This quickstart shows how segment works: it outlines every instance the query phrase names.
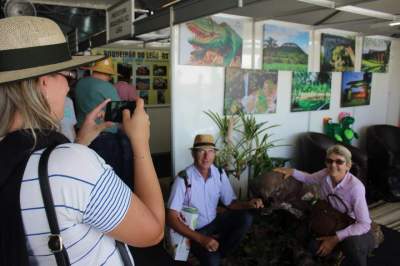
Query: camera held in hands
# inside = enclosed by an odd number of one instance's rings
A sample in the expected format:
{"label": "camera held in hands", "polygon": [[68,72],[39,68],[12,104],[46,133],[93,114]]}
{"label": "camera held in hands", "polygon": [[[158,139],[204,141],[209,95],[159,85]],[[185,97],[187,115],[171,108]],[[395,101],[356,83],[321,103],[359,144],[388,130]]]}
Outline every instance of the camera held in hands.
{"label": "camera held in hands", "polygon": [[107,103],[106,107],[106,111],[104,121],[109,121],[121,123],[122,121],[122,111],[125,109],[129,109],[132,114],[135,109],[136,105],[136,101],[112,101]]}

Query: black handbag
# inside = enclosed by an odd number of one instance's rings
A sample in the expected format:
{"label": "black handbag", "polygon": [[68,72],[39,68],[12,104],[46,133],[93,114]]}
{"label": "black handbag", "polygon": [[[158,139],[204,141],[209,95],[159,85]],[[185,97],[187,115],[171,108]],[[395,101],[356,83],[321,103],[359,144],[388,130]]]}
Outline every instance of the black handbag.
{"label": "black handbag", "polygon": [[[46,214],[48,221],[51,233],[49,237],[48,246],[51,251],[54,255],[58,266],[69,266],[70,264],[68,254],[63,244],[62,238],[60,234],[57,217],[55,211],[54,204],[50,187],[48,175],[48,159],[50,154],[54,149],[58,145],[51,145],[45,149],[39,160],[39,181]],[[122,242],[116,241],[116,246],[118,249],[125,266],[133,266],[129,255],[127,250],[125,246]]]}
{"label": "black handbag", "polygon": [[[348,208],[340,197],[334,194],[327,194],[327,200],[317,200],[313,205],[311,209],[310,226],[311,231],[317,236],[330,236],[335,235],[336,231],[343,229],[355,222],[355,219],[354,219],[348,215]],[[338,199],[345,208],[346,209],[346,213],[341,212],[332,207],[329,201],[329,197],[334,197]]]}

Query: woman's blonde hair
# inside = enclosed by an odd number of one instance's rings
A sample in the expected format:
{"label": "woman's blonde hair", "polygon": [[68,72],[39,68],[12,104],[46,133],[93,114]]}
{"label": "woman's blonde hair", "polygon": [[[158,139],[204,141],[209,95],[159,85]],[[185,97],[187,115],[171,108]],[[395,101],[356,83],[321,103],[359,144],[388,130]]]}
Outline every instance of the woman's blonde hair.
{"label": "woman's blonde hair", "polygon": [[57,121],[51,114],[50,106],[38,87],[38,79],[29,79],[26,80],[3,84],[0,84],[0,137],[4,137],[9,131],[17,112],[20,114],[23,123],[22,128],[30,130],[34,134],[35,140],[36,138],[33,129],[42,129],[57,130],[59,126]]}
{"label": "woman's blonde hair", "polygon": [[352,162],[352,155],[350,151],[345,147],[341,145],[337,144],[327,149],[326,154],[327,157],[332,154],[335,154],[341,156],[345,158],[347,164],[351,164]]}

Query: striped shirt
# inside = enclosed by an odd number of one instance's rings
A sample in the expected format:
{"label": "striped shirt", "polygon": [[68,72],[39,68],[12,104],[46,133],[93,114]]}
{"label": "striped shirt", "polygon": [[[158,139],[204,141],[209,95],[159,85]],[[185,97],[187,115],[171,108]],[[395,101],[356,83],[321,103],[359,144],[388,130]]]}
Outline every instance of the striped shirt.
{"label": "striped shirt", "polygon": [[[131,199],[131,191],[119,178],[109,166],[95,152],[83,145],[69,143],[60,145],[51,153],[48,167],[49,179],[61,235],[69,256],[71,265],[123,265],[123,264],[113,238],[105,234],[114,229],[123,219],[130,205]],[[20,196],[22,216],[30,259],[31,265],[56,265],[54,256],[49,250],[47,243],[50,231],[41,195],[38,177],[38,162],[43,150],[33,153],[28,162],[23,177]]]}

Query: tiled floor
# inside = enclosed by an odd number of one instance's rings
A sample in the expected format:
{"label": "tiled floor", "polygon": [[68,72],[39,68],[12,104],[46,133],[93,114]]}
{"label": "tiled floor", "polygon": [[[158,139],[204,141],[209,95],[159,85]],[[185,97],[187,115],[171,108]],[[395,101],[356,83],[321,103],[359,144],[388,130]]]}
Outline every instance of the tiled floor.
{"label": "tiled floor", "polygon": [[378,202],[371,204],[369,207],[372,220],[379,224],[381,224],[400,232],[400,202],[390,202],[378,201]]}

